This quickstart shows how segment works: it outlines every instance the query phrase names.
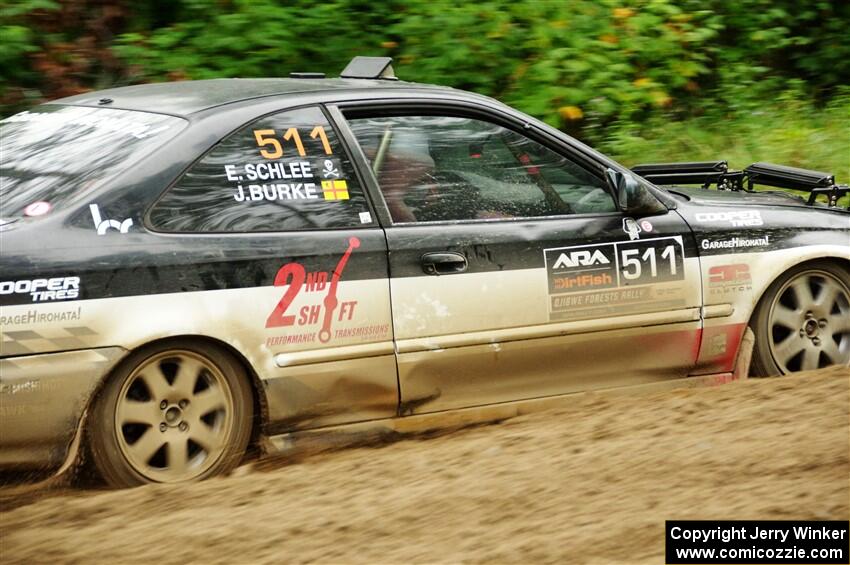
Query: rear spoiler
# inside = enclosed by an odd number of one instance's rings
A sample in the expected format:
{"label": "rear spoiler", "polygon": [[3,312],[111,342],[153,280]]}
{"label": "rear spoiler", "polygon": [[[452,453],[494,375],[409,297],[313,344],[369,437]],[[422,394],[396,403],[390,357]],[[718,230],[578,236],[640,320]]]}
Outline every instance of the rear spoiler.
{"label": "rear spoiler", "polygon": [[632,171],[654,183],[663,185],[684,184],[698,184],[707,190],[713,183],[719,190],[752,191],[755,184],[766,186],[809,192],[808,204],[813,205],[819,195],[826,195],[830,207],[836,206],[838,199],[850,192],[850,186],[836,184],[834,174],[767,163],[755,163],[739,171],[729,170],[727,161],[707,161],[705,162],[692,162],[643,164],[632,167]]}

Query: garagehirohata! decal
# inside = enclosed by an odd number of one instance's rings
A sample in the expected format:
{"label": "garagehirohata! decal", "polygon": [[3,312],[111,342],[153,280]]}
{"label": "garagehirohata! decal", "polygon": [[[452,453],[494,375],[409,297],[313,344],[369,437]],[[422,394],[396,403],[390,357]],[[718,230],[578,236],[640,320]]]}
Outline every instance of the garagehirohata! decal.
{"label": "garagehirohata! decal", "polygon": [[[288,286],[283,296],[266,320],[265,328],[291,327],[308,328],[321,324],[320,330],[270,337],[266,341],[267,346],[313,342],[317,340],[322,343],[327,343],[334,337],[345,337],[358,336],[371,337],[385,334],[388,329],[387,324],[346,329],[333,329],[333,322],[354,321],[358,300],[348,300],[340,301],[337,296],[338,287],[346,266],[354,250],[361,245],[358,237],[350,237],[346,248],[332,273],[317,271],[307,273],[302,265],[294,262],[283,265],[279,270],[274,281],[274,286]],[[289,307],[302,290],[308,293],[324,293],[324,297],[315,303],[303,306],[294,313],[287,313]]]}

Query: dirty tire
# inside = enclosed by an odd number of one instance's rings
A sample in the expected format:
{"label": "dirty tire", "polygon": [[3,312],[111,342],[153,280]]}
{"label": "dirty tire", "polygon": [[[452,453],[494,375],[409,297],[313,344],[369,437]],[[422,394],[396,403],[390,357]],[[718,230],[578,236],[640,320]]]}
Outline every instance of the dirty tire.
{"label": "dirty tire", "polygon": [[761,377],[780,375],[796,371],[815,369],[832,365],[850,365],[850,273],[847,268],[828,262],[818,262],[798,266],[781,275],[769,288],[758,304],[750,324],[756,336],[751,369],[752,376]]}
{"label": "dirty tire", "polygon": [[241,461],[250,438],[253,413],[253,401],[249,381],[243,367],[231,354],[199,340],[175,339],[142,348],[129,355],[113,373],[95,400],[86,428],[86,437],[94,466],[107,484],[120,488],[158,482],[183,482],[203,479],[229,472]]}

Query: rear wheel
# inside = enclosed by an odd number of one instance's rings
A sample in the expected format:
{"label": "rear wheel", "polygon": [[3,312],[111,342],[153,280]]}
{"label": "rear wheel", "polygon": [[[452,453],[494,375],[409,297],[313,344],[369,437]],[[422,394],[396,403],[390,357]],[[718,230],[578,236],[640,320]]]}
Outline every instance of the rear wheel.
{"label": "rear wheel", "polygon": [[95,402],[87,434],[95,466],[107,483],[118,488],[153,482],[179,482],[203,479],[229,471],[241,460],[250,437],[253,406],[250,387],[242,366],[229,354],[196,340],[180,340],[157,344],[131,354],[115,372]]}
{"label": "rear wheel", "polygon": [[829,263],[819,263],[797,267],[782,275],[768,290],[756,309],[751,324],[756,337],[753,359],[753,373],[757,376],[769,376],[836,365],[850,365],[850,277],[845,269]]}

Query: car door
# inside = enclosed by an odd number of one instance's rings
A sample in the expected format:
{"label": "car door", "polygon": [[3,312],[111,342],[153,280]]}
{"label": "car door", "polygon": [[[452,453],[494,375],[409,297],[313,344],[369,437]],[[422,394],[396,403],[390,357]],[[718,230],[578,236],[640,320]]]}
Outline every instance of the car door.
{"label": "car door", "polygon": [[461,107],[403,104],[389,106],[342,108],[347,124],[342,133],[359,144],[369,181],[377,184],[384,206],[390,265],[390,284],[402,413],[417,413],[683,377],[693,365],[699,344],[701,292],[697,255],[687,224],[673,211],[646,218],[628,218],[616,206],[601,165],[497,113],[472,113]]}
{"label": "car door", "polygon": [[390,313],[386,242],[355,171],[323,111],[317,105],[276,112],[245,125],[220,141],[185,172],[152,207],[145,222],[156,235],[147,248],[171,275],[172,294],[159,300],[164,314],[154,319],[144,313],[146,302],[139,302],[137,318],[148,321],[132,327],[134,331],[157,332],[167,316],[167,332],[211,336],[231,345],[247,359],[261,380],[269,433],[393,416],[397,411],[398,395]]}

